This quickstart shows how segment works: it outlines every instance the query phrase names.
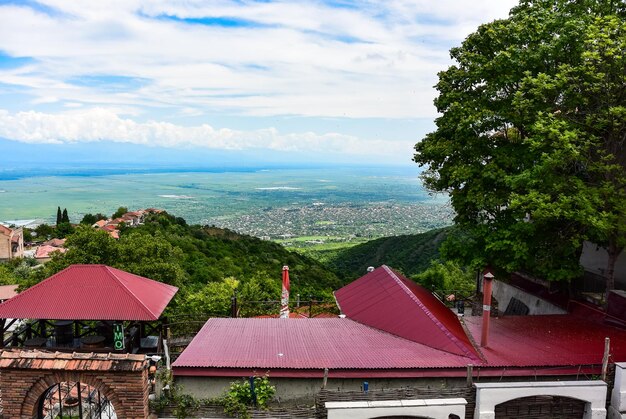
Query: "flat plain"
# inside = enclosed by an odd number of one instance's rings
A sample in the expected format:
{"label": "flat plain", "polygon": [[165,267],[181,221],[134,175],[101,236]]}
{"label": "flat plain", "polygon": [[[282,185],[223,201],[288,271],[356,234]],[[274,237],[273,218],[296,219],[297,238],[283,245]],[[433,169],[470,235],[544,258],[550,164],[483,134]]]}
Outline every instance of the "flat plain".
{"label": "flat plain", "polygon": [[304,239],[299,242],[315,242],[359,237],[368,238],[400,234],[416,233],[450,224],[452,215],[447,196],[430,196],[422,187],[417,167],[346,167],[340,168],[266,169],[216,172],[204,171],[143,172],[107,175],[83,173],[48,176],[27,176],[15,179],[0,180],[0,220],[33,220],[50,223],[54,221],[57,206],[67,208],[72,222],[78,222],[86,212],[112,214],[120,205],[133,209],[153,207],[165,209],[173,215],[185,218],[189,223],[214,225],[261,237],[288,241],[292,238],[312,236],[312,240]]}

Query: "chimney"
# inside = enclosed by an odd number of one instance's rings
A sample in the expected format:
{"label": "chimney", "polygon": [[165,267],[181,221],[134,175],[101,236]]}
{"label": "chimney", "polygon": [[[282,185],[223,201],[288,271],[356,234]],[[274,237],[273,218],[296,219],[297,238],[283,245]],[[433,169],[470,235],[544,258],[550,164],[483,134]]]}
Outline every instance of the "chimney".
{"label": "chimney", "polygon": [[491,308],[492,290],[492,284],[494,277],[493,273],[487,268],[483,274],[483,315],[482,324],[481,343],[481,347],[488,347],[488,339],[490,319]]}
{"label": "chimney", "polygon": [[289,293],[290,289],[289,270],[289,266],[283,266],[282,271],[282,288],[281,299],[280,318],[289,318]]}
{"label": "chimney", "polygon": [[371,266],[367,268],[367,272],[370,273],[368,272],[372,272],[376,269],[372,266]]}

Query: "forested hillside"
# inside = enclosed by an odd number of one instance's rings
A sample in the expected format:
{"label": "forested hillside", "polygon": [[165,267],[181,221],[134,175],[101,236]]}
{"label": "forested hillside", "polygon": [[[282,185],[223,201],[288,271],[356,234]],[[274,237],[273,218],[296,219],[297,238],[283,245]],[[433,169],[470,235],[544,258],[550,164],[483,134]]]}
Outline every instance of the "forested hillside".
{"label": "forested hillside", "polygon": [[446,237],[450,229],[444,228],[427,231],[420,234],[385,237],[344,249],[327,253],[323,257],[325,264],[346,280],[352,280],[365,274],[368,266],[377,267],[384,264],[399,270],[406,275],[411,276],[426,270],[430,265],[432,260],[438,258],[440,245]]}

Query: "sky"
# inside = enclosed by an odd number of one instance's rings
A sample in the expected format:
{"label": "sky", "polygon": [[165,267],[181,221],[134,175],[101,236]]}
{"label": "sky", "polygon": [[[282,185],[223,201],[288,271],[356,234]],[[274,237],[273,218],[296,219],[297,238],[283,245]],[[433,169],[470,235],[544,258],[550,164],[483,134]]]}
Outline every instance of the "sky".
{"label": "sky", "polygon": [[[105,159],[113,146],[152,147],[166,157],[169,150],[188,155],[246,155],[251,159],[292,158],[296,161],[332,161],[410,164],[413,145],[434,128],[437,73],[452,64],[448,52],[482,23],[507,17],[516,0],[396,0],[374,1],[338,0],[317,1],[179,0],[40,0],[0,0],[0,138],[4,156],[28,143],[32,152],[43,148],[50,157],[55,150],[78,145]],[[59,146],[36,147],[42,143]]]}

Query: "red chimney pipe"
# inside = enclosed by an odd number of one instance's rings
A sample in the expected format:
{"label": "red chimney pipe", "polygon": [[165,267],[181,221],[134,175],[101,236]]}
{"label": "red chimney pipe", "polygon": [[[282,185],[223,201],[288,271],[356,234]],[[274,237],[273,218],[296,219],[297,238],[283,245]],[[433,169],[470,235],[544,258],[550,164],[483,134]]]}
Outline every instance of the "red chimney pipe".
{"label": "red chimney pipe", "polygon": [[494,277],[490,270],[486,270],[483,276],[483,315],[482,324],[481,343],[481,347],[488,347],[488,339],[490,320],[491,307],[492,291],[492,284]]}

